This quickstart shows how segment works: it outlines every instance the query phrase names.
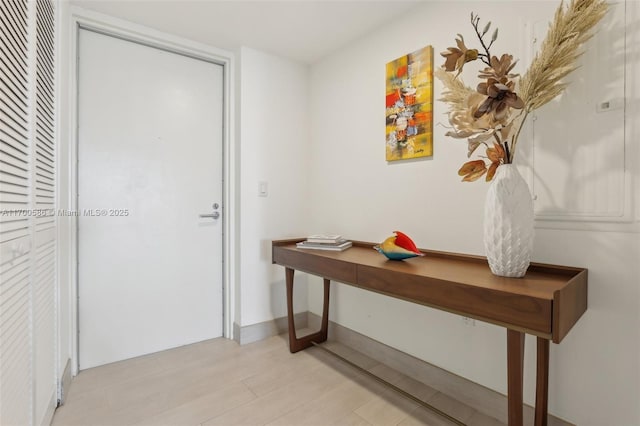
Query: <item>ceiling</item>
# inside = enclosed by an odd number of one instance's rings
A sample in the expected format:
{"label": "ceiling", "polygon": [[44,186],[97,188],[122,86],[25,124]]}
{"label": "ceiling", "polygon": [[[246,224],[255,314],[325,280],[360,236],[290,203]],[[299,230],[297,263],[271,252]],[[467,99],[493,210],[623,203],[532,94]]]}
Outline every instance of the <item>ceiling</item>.
{"label": "ceiling", "polygon": [[219,0],[70,0],[71,4],[144,25],[165,32],[224,49],[233,49],[243,46],[257,49],[304,63],[311,64],[328,54],[395,19],[400,19],[422,0],[359,0],[355,1],[329,0],[250,1],[238,0],[223,1]]}

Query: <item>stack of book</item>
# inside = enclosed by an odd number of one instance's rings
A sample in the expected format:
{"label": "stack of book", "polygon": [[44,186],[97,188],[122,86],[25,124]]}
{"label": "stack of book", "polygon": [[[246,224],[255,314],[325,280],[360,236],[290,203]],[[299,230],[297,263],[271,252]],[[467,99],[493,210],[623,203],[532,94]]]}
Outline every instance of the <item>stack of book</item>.
{"label": "stack of book", "polygon": [[352,246],[352,242],[343,238],[341,235],[311,235],[306,240],[297,243],[297,248],[308,249],[323,250],[338,251],[342,251]]}

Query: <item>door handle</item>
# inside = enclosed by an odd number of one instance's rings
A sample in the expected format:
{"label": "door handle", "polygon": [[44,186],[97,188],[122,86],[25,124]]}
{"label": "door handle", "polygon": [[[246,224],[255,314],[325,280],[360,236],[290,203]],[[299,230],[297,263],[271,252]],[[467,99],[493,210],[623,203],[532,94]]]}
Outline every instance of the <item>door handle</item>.
{"label": "door handle", "polygon": [[213,213],[204,214],[200,214],[199,217],[202,218],[208,218],[219,219],[220,215],[221,214],[217,211],[216,210],[220,207],[218,203],[215,203],[212,205],[213,211],[214,209]]}
{"label": "door handle", "polygon": [[202,218],[208,218],[219,219],[220,215],[220,213],[218,212],[212,212],[214,213],[206,214],[200,214],[199,217]]}

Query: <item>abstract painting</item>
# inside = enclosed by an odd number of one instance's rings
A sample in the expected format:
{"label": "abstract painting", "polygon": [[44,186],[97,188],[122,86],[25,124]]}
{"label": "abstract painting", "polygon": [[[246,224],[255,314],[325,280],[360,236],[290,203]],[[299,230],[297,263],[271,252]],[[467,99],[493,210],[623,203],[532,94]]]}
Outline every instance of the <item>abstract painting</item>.
{"label": "abstract painting", "polygon": [[433,156],[433,46],[427,46],[419,50],[389,62],[386,67],[386,161],[392,161]]}

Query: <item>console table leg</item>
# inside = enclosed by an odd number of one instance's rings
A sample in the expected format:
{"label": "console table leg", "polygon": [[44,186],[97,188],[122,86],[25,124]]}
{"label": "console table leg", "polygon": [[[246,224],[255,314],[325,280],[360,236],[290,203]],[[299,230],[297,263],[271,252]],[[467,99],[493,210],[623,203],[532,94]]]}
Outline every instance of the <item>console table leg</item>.
{"label": "console table leg", "polygon": [[328,336],[328,326],[329,308],[330,286],[330,280],[325,278],[324,281],[324,293],[323,308],[323,312],[321,326],[321,330],[320,332],[322,339],[320,342],[326,341]]}
{"label": "console table leg", "polygon": [[287,302],[288,327],[289,345],[291,353],[296,352],[301,349],[295,349],[297,340],[296,335],[295,324],[294,320],[293,297],[294,270],[290,268],[286,268],[285,271],[286,284]]}
{"label": "console table leg", "polygon": [[313,343],[320,343],[326,341],[328,333],[328,316],[329,300],[330,280],[324,278],[324,297],[323,314],[321,326],[321,330],[315,333],[303,337],[297,338],[295,327],[293,301],[294,270],[290,268],[285,269],[287,301],[288,331],[290,352],[294,353],[307,348],[313,345]]}
{"label": "console table leg", "polygon": [[547,426],[548,410],[548,386],[549,364],[549,350],[550,342],[546,339],[538,337],[537,340],[537,354],[536,361],[537,365],[536,372],[536,394],[535,417],[535,426]]}
{"label": "console table leg", "polygon": [[523,376],[524,354],[524,333],[508,329],[507,332],[507,349],[508,391],[508,426],[523,426]]}

